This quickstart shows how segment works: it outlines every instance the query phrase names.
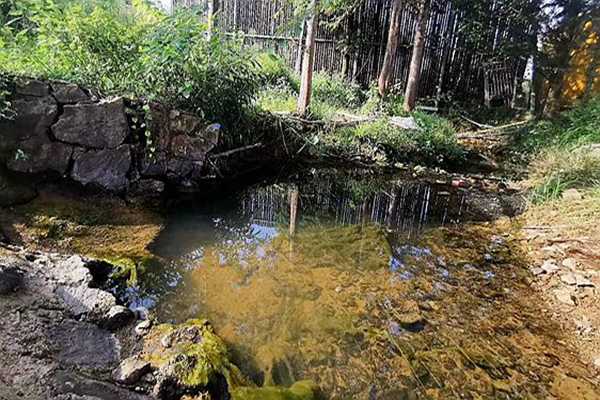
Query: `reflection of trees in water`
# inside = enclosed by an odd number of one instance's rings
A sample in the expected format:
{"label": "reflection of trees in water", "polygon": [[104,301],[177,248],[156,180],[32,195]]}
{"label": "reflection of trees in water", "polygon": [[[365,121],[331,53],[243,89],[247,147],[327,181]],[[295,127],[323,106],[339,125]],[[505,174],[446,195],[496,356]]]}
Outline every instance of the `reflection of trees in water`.
{"label": "reflection of trees in water", "polygon": [[443,225],[459,221],[464,213],[464,194],[443,186],[419,182],[365,182],[354,180],[344,182],[322,179],[309,184],[293,185],[275,185],[254,190],[247,193],[241,201],[241,213],[246,216],[254,223],[266,226],[272,226],[289,220],[290,228],[295,230],[294,213],[296,201],[301,212],[301,221],[305,223],[312,220],[332,222],[342,225],[359,224],[371,222],[386,226],[391,229],[411,235],[430,225]]}

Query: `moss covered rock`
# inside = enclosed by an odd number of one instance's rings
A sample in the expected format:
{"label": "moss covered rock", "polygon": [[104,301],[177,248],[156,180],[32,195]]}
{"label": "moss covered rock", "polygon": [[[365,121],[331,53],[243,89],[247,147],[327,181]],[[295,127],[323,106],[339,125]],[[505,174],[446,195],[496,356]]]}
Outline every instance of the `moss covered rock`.
{"label": "moss covered rock", "polygon": [[246,381],[236,366],[229,360],[226,345],[215,333],[211,325],[206,320],[194,319],[179,325],[165,324],[159,325],[153,328],[145,339],[142,356],[158,373],[157,382],[153,393],[160,398],[170,397],[174,395],[208,389],[218,392],[225,392],[230,388],[247,385]]}

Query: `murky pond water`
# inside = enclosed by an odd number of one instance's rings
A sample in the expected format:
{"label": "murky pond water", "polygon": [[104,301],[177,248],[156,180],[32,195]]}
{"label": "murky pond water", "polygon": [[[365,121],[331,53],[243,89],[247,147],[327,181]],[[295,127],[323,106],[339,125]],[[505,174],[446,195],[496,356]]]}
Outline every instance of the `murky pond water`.
{"label": "murky pond water", "polygon": [[321,388],[326,399],[483,398],[547,398],[566,387],[573,378],[560,378],[566,370],[578,379],[587,372],[557,344],[559,332],[529,292],[522,253],[505,223],[471,223],[484,217],[486,208],[496,208],[504,201],[498,197],[436,183],[394,178],[352,177],[319,173],[307,179],[258,187],[220,201],[175,210],[152,247],[152,252],[166,261],[160,269],[145,275],[137,302],[153,309],[161,320],[179,322],[196,317],[207,317],[230,347],[236,364],[258,384],[289,385],[298,379],[313,379]]}

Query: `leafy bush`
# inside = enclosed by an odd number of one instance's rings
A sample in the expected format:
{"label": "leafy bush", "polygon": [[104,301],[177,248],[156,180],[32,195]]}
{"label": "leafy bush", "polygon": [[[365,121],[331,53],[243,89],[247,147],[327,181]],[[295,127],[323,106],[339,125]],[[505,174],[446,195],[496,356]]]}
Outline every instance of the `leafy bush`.
{"label": "leafy bush", "polygon": [[224,125],[233,124],[257,95],[259,84],[259,70],[251,52],[243,50],[240,41],[235,38],[231,39],[217,33],[209,37],[205,27],[193,10],[186,10],[167,17],[141,0],[133,0],[131,7],[122,0],[102,1],[89,0],[82,2],[71,0],[30,0],[18,1],[10,0],[8,13],[27,23],[5,25],[0,38],[0,68],[10,73],[33,76],[65,79],[98,89],[105,94],[121,94],[159,98],[171,106],[198,113],[204,113],[207,118],[219,119]]}
{"label": "leafy bush", "polygon": [[214,34],[206,38],[206,26],[197,23],[198,17],[188,12],[183,12],[166,18],[147,35],[140,51],[140,87],[137,92],[166,101],[176,107],[199,113],[205,113],[208,118],[231,119],[242,114],[245,107],[255,99],[258,91],[260,79],[258,67],[251,53],[243,50],[241,41],[236,39],[228,39],[224,35]]}
{"label": "leafy bush", "polygon": [[359,86],[349,82],[341,76],[318,73],[314,75],[313,86],[313,98],[315,102],[321,102],[335,107],[346,108],[352,108],[360,106],[364,100],[364,96]]}
{"label": "leafy bush", "polygon": [[262,52],[257,55],[257,60],[261,70],[262,78],[262,83],[266,86],[281,89],[290,90],[296,93],[299,91],[300,84],[299,79],[288,65],[287,65],[285,60],[279,56],[271,52]]}

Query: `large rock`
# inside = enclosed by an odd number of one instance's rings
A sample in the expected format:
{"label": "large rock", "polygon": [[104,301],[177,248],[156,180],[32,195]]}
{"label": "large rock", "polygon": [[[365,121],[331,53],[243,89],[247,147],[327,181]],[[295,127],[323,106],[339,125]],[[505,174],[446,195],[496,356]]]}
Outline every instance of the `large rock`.
{"label": "large rock", "polygon": [[18,148],[14,151],[14,155],[10,157],[7,163],[7,167],[12,171],[26,173],[38,173],[52,171],[64,175],[67,171],[73,151],[73,147],[59,142],[51,142],[45,134],[43,135],[33,137],[17,144]]}
{"label": "large rock", "polygon": [[152,117],[152,123],[151,127],[155,149],[152,153],[146,151],[141,161],[141,172],[142,176],[159,177],[165,177],[172,181],[182,181],[189,177],[193,178],[199,176],[208,153],[217,146],[219,139],[220,127],[216,125],[211,125],[207,127],[203,120],[192,114],[173,110],[169,111],[160,105],[152,104],[150,110]]}
{"label": "large rock", "polygon": [[16,86],[15,90],[17,95],[35,97],[44,97],[50,95],[50,89],[49,85],[45,82],[33,79],[20,79],[16,81]]}
{"label": "large rock", "polygon": [[135,319],[135,315],[129,308],[119,305],[111,307],[104,319],[102,326],[112,331],[117,330],[125,326],[131,322]]}
{"label": "large rock", "polygon": [[89,96],[77,85],[75,84],[64,82],[52,82],[51,87],[52,85],[53,95],[59,103],[64,104],[73,104],[90,100]]}
{"label": "large rock", "polygon": [[246,380],[236,366],[229,360],[226,345],[216,334],[208,322],[203,320],[191,320],[179,325],[164,324],[153,327],[149,334],[145,337],[142,352],[138,357],[142,360],[148,361],[156,372],[156,383],[152,393],[159,398],[170,398],[175,395],[193,391],[200,391],[208,387],[220,387],[225,379],[228,387],[235,387],[244,385]]}
{"label": "large rock", "polygon": [[130,189],[127,194],[130,199],[142,198],[147,199],[155,199],[160,197],[164,192],[166,187],[164,182],[159,180],[151,179],[143,179],[134,183]]}
{"label": "large rock", "polygon": [[13,107],[17,116],[12,120],[0,122],[0,156],[10,154],[12,155],[20,143],[35,138],[40,138],[47,137],[50,127],[54,122],[57,116],[58,110],[58,105],[53,97],[47,95],[47,97],[13,100]]}
{"label": "large rock", "polygon": [[50,331],[50,339],[58,351],[57,358],[63,365],[76,366],[81,369],[100,370],[111,370],[119,363],[121,348],[120,343],[114,335],[107,331],[103,330],[92,324],[78,322],[67,320]]}
{"label": "large rock", "polygon": [[57,123],[52,126],[52,131],[55,137],[61,141],[86,147],[97,149],[114,149],[121,145],[125,140],[129,132],[128,123],[126,118],[124,102],[122,98],[117,98],[112,100],[99,103],[71,105],[65,106],[63,114]]}
{"label": "large rock", "polygon": [[84,185],[93,185],[109,191],[121,191],[127,188],[129,182],[127,177],[131,164],[131,157],[129,145],[122,145],[115,149],[97,150],[90,150],[86,152],[80,152],[74,156],[74,163],[71,175],[72,179]]}
{"label": "large rock", "polygon": [[81,286],[60,286],[56,292],[59,298],[63,300],[65,307],[71,314],[77,318],[83,317],[89,320],[102,322],[112,307],[116,305],[115,298],[109,293],[98,289]]}
{"label": "large rock", "polygon": [[23,277],[22,273],[17,270],[13,268],[0,265],[0,295],[6,295],[11,293],[18,289],[22,285]]}
{"label": "large rock", "polygon": [[72,256],[58,260],[54,262],[53,273],[61,278],[59,283],[74,286],[84,286],[88,287],[92,285],[93,281],[93,276],[88,266],[93,262],[85,259],[78,255],[72,255]]}

